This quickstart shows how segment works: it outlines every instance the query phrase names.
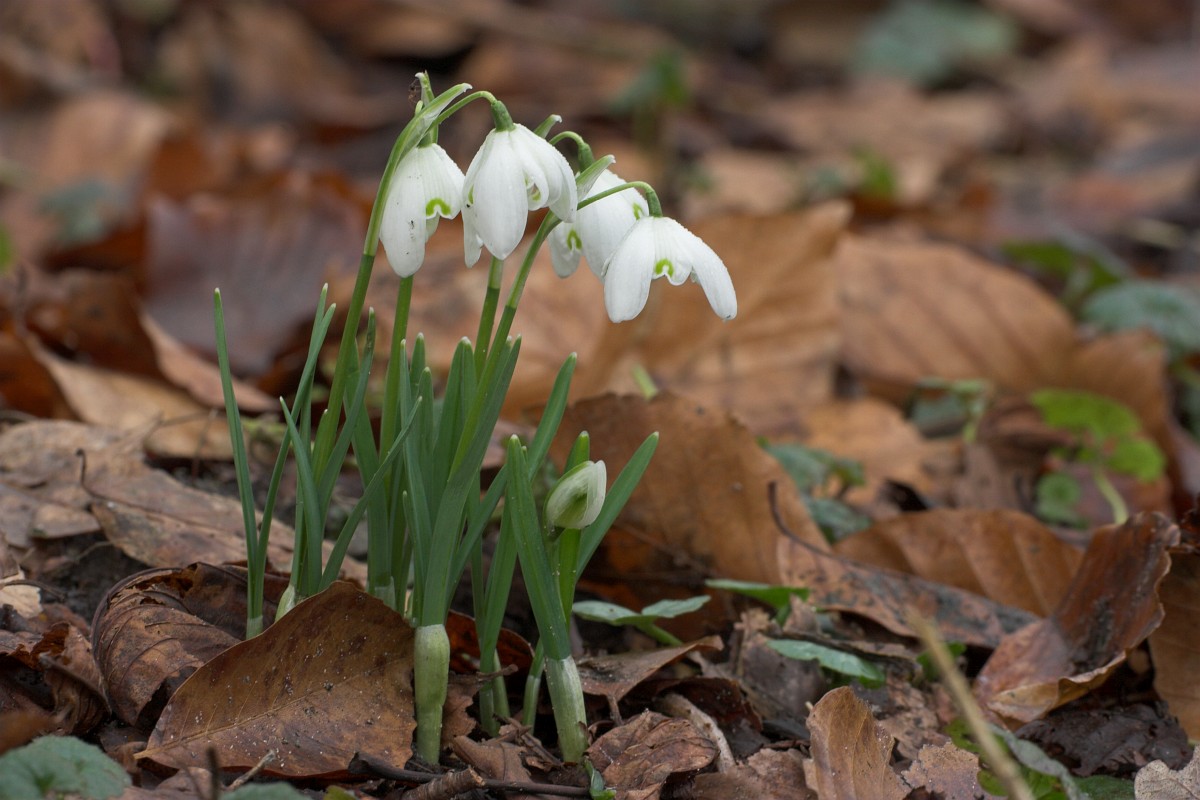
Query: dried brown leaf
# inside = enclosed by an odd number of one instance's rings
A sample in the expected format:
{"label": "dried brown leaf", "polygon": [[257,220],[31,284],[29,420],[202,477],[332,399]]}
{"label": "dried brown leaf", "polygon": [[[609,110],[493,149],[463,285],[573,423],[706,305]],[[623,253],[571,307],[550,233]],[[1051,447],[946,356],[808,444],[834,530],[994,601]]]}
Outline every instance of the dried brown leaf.
{"label": "dried brown leaf", "polygon": [[975,692],[981,704],[1007,721],[1029,722],[1101,684],[1125,659],[1127,652],[1149,637],[1164,617],[1157,590],[1171,563],[1166,549],[1179,541],[1179,529],[1157,514],[1142,514],[1121,526],[1098,529],[1056,612],[1004,638],[978,676]]}
{"label": "dried brown leaf", "polygon": [[720,650],[723,646],[719,637],[708,637],[703,640],[676,647],[662,648],[646,651],[589,656],[579,660],[578,665],[583,691],[587,694],[605,697],[612,703],[618,702],[641,683],[669,664],[673,663],[695,650]]}
{"label": "dried brown leaf", "polygon": [[807,587],[810,591],[810,601],[821,608],[849,612],[866,617],[896,634],[915,637],[915,632],[909,627],[905,614],[907,608],[934,620],[945,639],[993,649],[1008,634],[1033,620],[1035,616],[1023,610],[1003,605],[963,590],[885,569],[865,565],[817,549],[807,543],[781,536],[778,547],[781,581],[786,585]]}
{"label": "dried brown leaf", "polygon": [[636,717],[612,729],[595,741],[587,751],[587,757],[602,774],[606,785],[628,800],[657,800],[664,785],[673,775],[698,771],[708,766],[717,755],[717,746],[701,734],[695,726],[687,720],[668,718],[653,712],[645,711]]}
{"label": "dried brown leaf", "polygon": [[1013,510],[936,509],[931,511],[908,513],[879,522],[834,546],[838,555],[951,586],[1045,617],[1056,608],[1082,558],[1082,551],[1063,541],[1037,519]]}
{"label": "dried brown leaf", "polygon": [[920,750],[918,757],[902,776],[912,789],[921,788],[944,800],[975,800],[984,794],[978,780],[980,765],[978,757],[948,742],[938,747],[927,745]]}
{"label": "dried brown leaf", "polygon": [[1200,800],[1200,746],[1193,753],[1192,759],[1188,765],[1177,771],[1170,769],[1163,761],[1155,761],[1142,768],[1135,777],[1135,800]]}
{"label": "dried brown leaf", "polygon": [[[116,716],[128,724],[149,731],[164,703],[198,667],[241,640],[245,629],[245,573],[202,565],[187,568],[152,570],[133,576],[114,587],[96,612],[92,633],[96,657]],[[268,620],[274,617],[276,602],[287,581],[268,574],[264,594],[264,615]]]}
{"label": "dried brown leaf", "polygon": [[841,687],[826,694],[814,707],[808,721],[812,741],[811,760],[805,763],[806,782],[822,800],[902,800],[908,795],[908,788],[890,766],[893,740],[876,722],[867,704],[857,697],[850,687]]}
{"label": "dried brown leaf", "polygon": [[411,702],[412,629],[388,606],[345,583],[334,583],[329,589],[304,601],[256,638],[234,645],[199,668],[173,695],[140,757],[177,768],[207,763],[209,748],[214,748],[223,768],[248,770],[273,749],[276,755],[264,772],[289,778],[343,775],[355,754],[400,770],[411,756],[411,738],[416,726]]}
{"label": "dried brown leaf", "polygon": [[1200,667],[1200,616],[1197,612],[1197,604],[1200,597],[1200,554],[1192,552],[1178,552],[1171,555],[1171,571],[1163,581],[1159,591],[1164,613],[1162,624],[1150,637],[1149,644],[1155,667],[1155,689],[1168,704],[1190,737],[1200,737],[1200,689],[1195,678]]}

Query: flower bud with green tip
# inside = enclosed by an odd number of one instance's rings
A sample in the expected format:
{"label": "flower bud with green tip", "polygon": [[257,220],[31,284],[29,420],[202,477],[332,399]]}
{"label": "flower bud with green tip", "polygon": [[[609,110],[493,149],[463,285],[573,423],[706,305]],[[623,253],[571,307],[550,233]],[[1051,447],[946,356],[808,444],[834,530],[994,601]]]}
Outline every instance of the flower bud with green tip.
{"label": "flower bud with green tip", "polygon": [[548,524],[557,529],[581,529],[592,523],[598,517],[606,496],[607,476],[605,461],[589,461],[578,464],[563,475],[554,486],[546,500],[544,517]]}

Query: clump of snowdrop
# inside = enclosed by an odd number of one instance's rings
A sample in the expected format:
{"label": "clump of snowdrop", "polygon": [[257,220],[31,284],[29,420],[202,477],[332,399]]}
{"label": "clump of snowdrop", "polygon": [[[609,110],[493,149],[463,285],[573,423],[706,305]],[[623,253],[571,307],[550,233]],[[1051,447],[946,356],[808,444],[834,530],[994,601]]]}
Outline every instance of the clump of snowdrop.
{"label": "clump of snowdrop", "polygon": [[[435,97],[425,74],[421,74],[422,99],[392,149],[373,208],[331,382],[323,406],[333,413],[315,413],[311,399],[318,360],[335,312],[321,293],[304,371],[294,402],[281,408],[287,427],[261,517],[257,515],[229,368],[219,293],[216,297],[217,342],[246,529],[248,564],[248,636],[262,631],[263,577],[274,499],[289,454],[295,460],[297,515],[288,605],[317,593],[336,579],[350,536],[364,518],[369,532],[367,591],[405,616],[414,628],[414,692],[417,714],[416,753],[432,764],[438,762],[451,648],[445,628],[451,593],[468,567],[473,571],[481,672],[500,673],[497,642],[515,566],[520,561],[541,635],[525,698],[526,717],[535,713],[541,674],[546,676],[565,762],[579,762],[587,745],[585,709],[567,634],[577,578],[635,487],[656,448],[657,434],[648,438],[610,483],[604,461],[590,461],[586,433],[579,437],[557,484],[540,509],[533,499],[565,406],[576,357],[567,358],[549,395],[540,424],[530,441],[508,440],[506,464],[481,495],[480,473],[516,364],[521,342],[509,333],[536,254],[548,240],[555,272],[564,277],[577,270],[581,256],[603,284],[604,303],[614,323],[632,319],[644,310],[652,280],[697,281],[720,319],[732,319],[738,310],[734,286],[724,263],[708,245],[663,212],[651,186],[625,181],[609,169],[613,158],[594,159],[582,138],[570,131],[548,139],[555,116],[533,130],[514,122],[502,102],[463,83]],[[406,339],[413,281],[440,221],[462,215],[465,264],[472,266],[486,248],[491,260],[477,334],[461,339],[437,397],[422,338]],[[379,243],[400,281],[381,406],[367,409],[375,336],[375,318],[364,304]],[[470,102],[487,101],[495,123],[464,173],[437,141],[438,129]],[[324,560],[322,542],[337,479],[352,451],[365,488]],[[510,713],[503,679],[480,692],[481,722],[488,731]],[[525,237],[531,211],[546,209],[509,285],[507,298],[500,304],[503,271]],[[483,573],[482,536],[499,509],[500,533],[487,573]],[[581,165],[577,173],[555,144],[575,140]]]}

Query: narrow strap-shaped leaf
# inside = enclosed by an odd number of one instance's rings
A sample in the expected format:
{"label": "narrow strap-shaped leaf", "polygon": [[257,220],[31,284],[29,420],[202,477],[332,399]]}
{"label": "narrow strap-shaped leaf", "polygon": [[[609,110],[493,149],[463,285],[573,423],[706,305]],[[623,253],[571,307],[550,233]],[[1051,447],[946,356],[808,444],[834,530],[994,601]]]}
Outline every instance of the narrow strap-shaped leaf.
{"label": "narrow strap-shaped leaf", "polygon": [[[515,535],[516,546],[524,579],[547,658],[556,660],[570,657],[570,647],[565,613],[561,604],[545,547],[532,493],[528,482],[512,479],[507,486],[505,512],[511,516],[511,528]],[[524,474],[527,465],[524,450],[516,437],[511,437],[507,446],[507,460],[516,474]]]}
{"label": "narrow strap-shaped leaf", "polygon": [[403,451],[403,443],[411,429],[413,414],[411,414],[379,466],[370,482],[365,488],[362,495],[352,508],[335,542],[322,574],[321,589],[327,588],[338,575],[347,549],[358,524],[375,500],[379,499],[386,484],[387,470],[397,459]]}

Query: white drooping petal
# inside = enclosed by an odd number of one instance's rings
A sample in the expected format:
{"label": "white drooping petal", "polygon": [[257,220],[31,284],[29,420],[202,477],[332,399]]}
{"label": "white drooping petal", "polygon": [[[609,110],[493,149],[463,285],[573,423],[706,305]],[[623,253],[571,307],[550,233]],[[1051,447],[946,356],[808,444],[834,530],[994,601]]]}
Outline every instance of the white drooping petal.
{"label": "white drooping petal", "polygon": [[651,218],[647,217],[632,226],[608,260],[604,269],[604,293],[606,307],[611,320],[615,322],[627,321],[637,316],[645,306],[654,272],[655,236]]}
{"label": "white drooping petal", "polygon": [[579,236],[574,224],[563,222],[552,230],[548,238],[552,264],[555,272],[560,278],[567,278],[577,270],[582,253],[582,248]]}
{"label": "white drooping petal", "polygon": [[673,219],[660,217],[644,217],[634,224],[608,260],[604,280],[606,305],[610,318],[616,323],[634,318],[645,306],[651,281],[658,277],[666,277],[671,284],[679,285],[689,277],[699,283],[714,311],[723,319],[732,319],[737,313],[736,295],[727,269],[717,254],[699,238]]}
{"label": "white drooping petal", "polygon": [[441,147],[432,144],[415,148],[398,163],[389,186],[380,225],[380,237],[393,270],[402,277],[412,276],[423,264],[426,242],[436,228],[436,223],[439,217],[451,218],[459,213],[464,175]]}
{"label": "white drooping petal", "polygon": [[[603,279],[605,263],[637,219],[649,215],[645,201],[637,190],[629,188],[598,201],[579,210],[576,225],[579,231],[584,256],[593,272]],[[626,182],[612,172],[604,171],[597,179],[588,195],[596,195]]]}
{"label": "white drooping petal", "polygon": [[[637,219],[648,214],[645,201],[637,190],[629,188],[579,208],[574,223],[562,223],[552,231],[549,242],[554,269],[560,277],[567,277],[577,269],[581,253],[587,260],[590,268],[597,276],[603,278],[604,264]],[[617,187],[626,181],[605,169],[593,181],[587,192],[588,198]]]}
{"label": "white drooping petal", "polygon": [[464,185],[463,211],[466,237],[473,232],[494,256],[504,259],[514,251],[524,234],[527,217],[526,179],[510,132],[491,131],[469,168]]}
{"label": "white drooping petal", "polygon": [[529,210],[548,206],[562,219],[574,219],[576,200],[574,176],[564,157],[548,142],[522,126],[516,125],[512,130],[490,132],[468,168],[463,189],[464,240],[467,263],[472,265],[477,258],[481,247],[486,247],[497,258],[506,258],[514,251],[524,234]]}

